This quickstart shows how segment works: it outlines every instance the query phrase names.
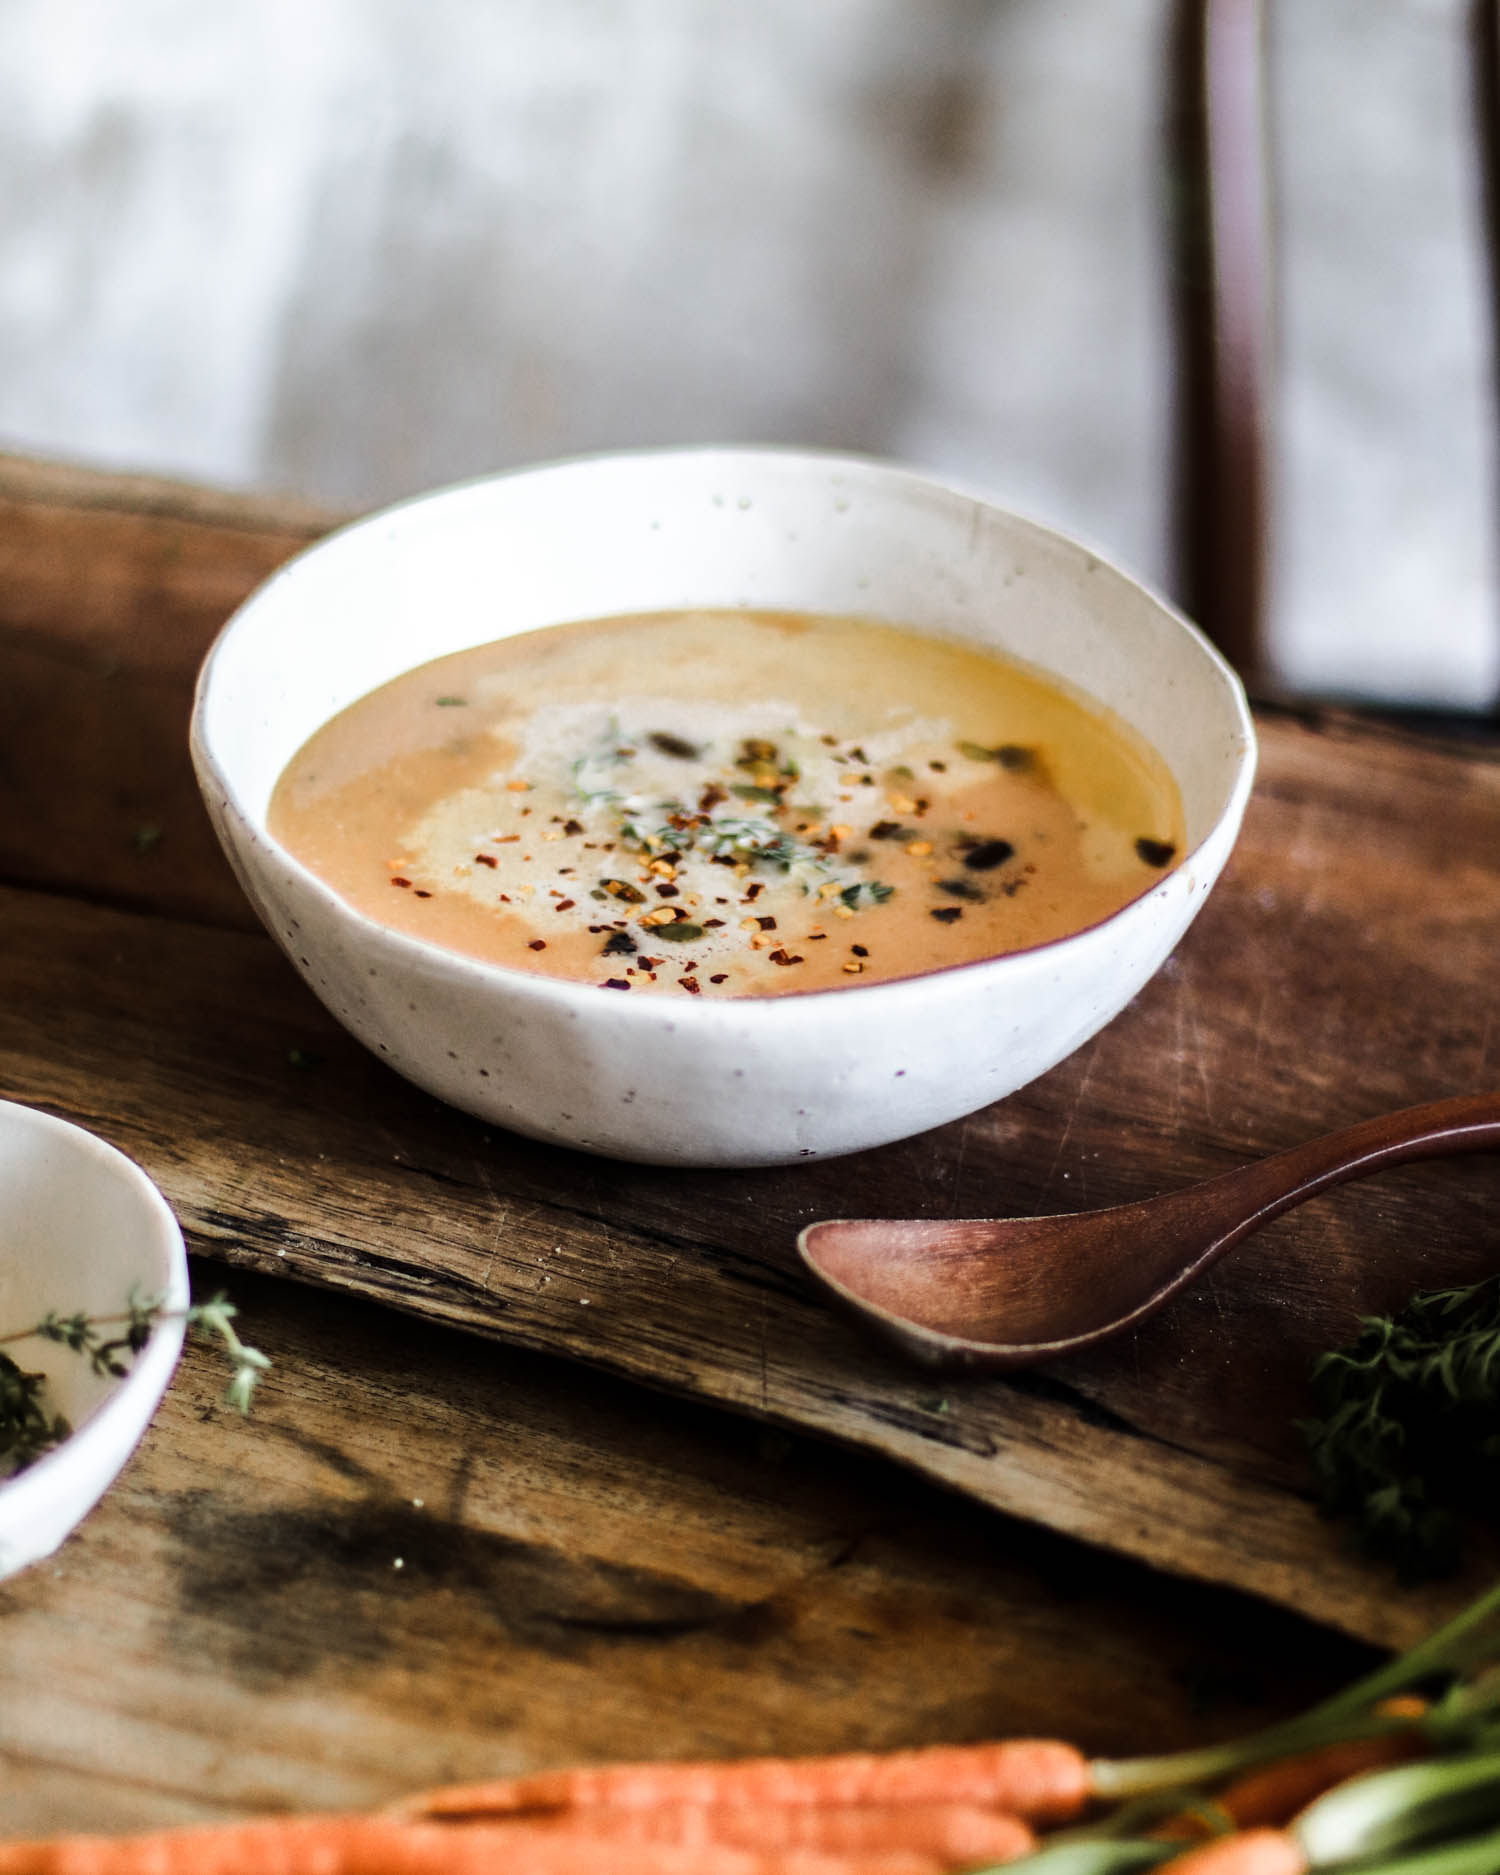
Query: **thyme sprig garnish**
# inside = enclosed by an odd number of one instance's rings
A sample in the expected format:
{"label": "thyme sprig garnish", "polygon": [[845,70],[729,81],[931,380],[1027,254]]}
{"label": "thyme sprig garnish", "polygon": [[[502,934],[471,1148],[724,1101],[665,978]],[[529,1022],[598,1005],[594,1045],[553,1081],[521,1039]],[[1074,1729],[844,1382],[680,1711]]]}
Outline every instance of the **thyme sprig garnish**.
{"label": "thyme sprig garnish", "polygon": [[1500,1277],[1470,1287],[1420,1293],[1395,1315],[1363,1317],[1355,1342],[1320,1356],[1311,1374],[1319,1415],[1300,1424],[1324,1504],[1331,1514],[1351,1516],[1363,1548],[1394,1563],[1410,1579],[1451,1573],[1461,1559],[1463,1514],[1489,1507],[1500,1472]]}
{"label": "thyme sprig garnish", "polygon": [[36,1338],[61,1345],[86,1360],[96,1376],[124,1378],[159,1322],[181,1318],[189,1329],[219,1342],[233,1368],[223,1402],[242,1414],[247,1413],[258,1381],[271,1364],[267,1356],[243,1342],[233,1324],[238,1311],[223,1293],[181,1310],[169,1309],[161,1296],[148,1297],[133,1289],[122,1312],[106,1315],[48,1313],[32,1326],[0,1334],[0,1475],[20,1471],[70,1436],[72,1425],[46,1403],[46,1374],[26,1371],[4,1350],[5,1345]]}

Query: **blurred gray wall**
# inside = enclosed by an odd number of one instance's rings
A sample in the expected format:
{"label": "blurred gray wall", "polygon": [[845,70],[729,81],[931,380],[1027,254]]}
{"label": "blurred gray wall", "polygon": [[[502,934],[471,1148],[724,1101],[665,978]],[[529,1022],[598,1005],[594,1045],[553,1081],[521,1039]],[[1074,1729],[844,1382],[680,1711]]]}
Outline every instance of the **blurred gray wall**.
{"label": "blurred gray wall", "polygon": [[[1157,584],[1170,586],[1173,387],[1165,118],[1171,0],[328,0],[5,0],[0,7],[0,440],[9,446],[365,505],[488,468],[603,447],[695,440],[781,440],[878,451],[950,472],[1087,539]],[[1500,674],[1492,546],[1491,367],[1457,0],[1278,0],[1271,41],[1283,266],[1273,638],[1279,666],[1299,687],[1479,704]]]}

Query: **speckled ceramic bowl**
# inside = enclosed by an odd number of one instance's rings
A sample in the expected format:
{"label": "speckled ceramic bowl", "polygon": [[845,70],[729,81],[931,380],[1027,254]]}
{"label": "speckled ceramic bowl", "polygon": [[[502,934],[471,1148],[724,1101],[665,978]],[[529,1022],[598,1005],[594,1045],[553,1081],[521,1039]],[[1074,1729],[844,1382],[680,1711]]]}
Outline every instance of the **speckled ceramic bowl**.
{"label": "speckled ceramic bowl", "polygon": [[[1003,1097],[1065,1057],[1119,1011],[1166,958],[1218,877],[1237,832],[1254,773],[1254,735],[1239,682],[1201,635],[1160,600],[1080,546],[961,492],[881,462],[766,449],[712,449],[598,457],[472,482],[382,511],[330,537],[281,569],[227,624],[201,676],[191,740],[200,783],[224,847],[260,917],[317,994],[354,1034],[417,1084],[480,1116],[534,1137],[660,1164],[754,1165],[849,1152],[924,1130]],[[1187,852],[1148,893],[1102,923],[1057,943],[899,981],[765,999],[633,998],[472,960],[387,929],[349,908],[267,834],[267,808],[280,770],[314,729],[362,695],[421,662],[510,634],[569,620],[670,608],[746,606],[865,615],[999,648],[1094,695],[1147,737],[1168,761],[1185,799]]]}
{"label": "speckled ceramic bowl", "polygon": [[[188,1302],[188,1275],[181,1234],[166,1201],[142,1171],[115,1149],[74,1125],[14,1103],[0,1101],[0,1189],[4,1194],[0,1250],[0,1330],[9,1331],[40,1321],[48,1312],[114,1315],[127,1305],[132,1289],[181,1310]],[[26,1371],[47,1374],[49,1410],[63,1415],[74,1429],[69,1438],[25,1471],[0,1483],[0,1578],[51,1553],[107,1489],[140,1439],[173,1373],[184,1337],[181,1320],[161,1321],[125,1378],[95,1375],[84,1358],[39,1336],[8,1345],[5,1351]]]}

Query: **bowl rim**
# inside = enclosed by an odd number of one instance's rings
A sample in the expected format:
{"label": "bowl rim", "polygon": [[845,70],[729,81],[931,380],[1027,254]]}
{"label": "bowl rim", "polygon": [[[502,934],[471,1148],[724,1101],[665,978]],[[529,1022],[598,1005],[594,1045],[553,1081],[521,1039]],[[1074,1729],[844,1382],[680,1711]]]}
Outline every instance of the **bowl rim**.
{"label": "bowl rim", "polygon": [[[0,1513],[27,1490],[45,1495],[45,1486],[86,1461],[96,1448],[112,1444],[115,1421],[126,1403],[138,1411],[145,1400],[144,1418],[148,1422],[175,1369],[185,1338],[186,1322],[176,1313],[157,1322],[129,1371],[66,1437],[22,1470],[0,1479]],[[21,1123],[58,1137],[71,1150],[105,1164],[124,1176],[124,1182],[158,1225],[168,1264],[167,1284],[160,1293],[171,1309],[185,1309],[191,1300],[185,1245],[178,1220],[160,1188],[132,1158],[96,1133],[45,1108],[0,1097],[0,1128],[8,1128],[22,1115]]]}
{"label": "bowl rim", "polygon": [[[467,967],[498,986],[569,1006],[604,986],[527,970],[477,957],[387,926],[352,905],[278,841],[260,816],[249,812],[214,753],[205,726],[217,662],[241,620],[306,559],[367,527],[379,527],[402,512],[517,479],[598,464],[755,457],[814,463],[907,480],[999,513],[1069,550],[1092,559],[1167,616],[1219,678],[1234,715],[1237,740],[1234,775],[1222,807],[1201,838],[1123,905],[1104,917],[1057,937],[995,955],[961,960],[873,983],[850,982],[811,989],[789,988],[768,996],[740,995],[703,998],[658,994],[612,998],[628,1022],[684,1018],[698,1027],[741,1017],[748,1008],[802,1010],[815,1000],[838,996],[840,1007],[851,999],[915,991],[939,978],[970,977],[1023,960],[1063,952],[1130,915],[1184,869],[1228,827],[1238,828],[1254,785],[1259,746],[1244,684],[1217,646],[1179,608],[1104,552],[1074,535],[1016,510],[957,479],[891,458],[825,447],[755,443],[664,445],[632,449],[601,449],[474,475],[396,500],[348,520],[298,550],[248,593],[218,630],[197,674],[188,742],[201,789],[212,792],[326,910],[353,926],[360,936],[416,963],[427,959]],[[768,1014],[752,1018],[761,1026],[776,1019]]]}

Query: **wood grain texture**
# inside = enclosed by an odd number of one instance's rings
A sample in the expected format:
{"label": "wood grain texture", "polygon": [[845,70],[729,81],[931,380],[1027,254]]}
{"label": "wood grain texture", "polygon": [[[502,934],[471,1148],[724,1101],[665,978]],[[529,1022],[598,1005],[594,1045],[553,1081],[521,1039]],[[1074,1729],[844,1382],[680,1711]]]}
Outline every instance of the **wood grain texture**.
{"label": "wood grain texture", "polygon": [[[1173,1582],[972,1507],[892,1468],[634,1389],[569,1363],[524,1356],[359,1303],[236,1272],[232,1285],[248,1331],[275,1361],[248,1423],[218,1408],[224,1367],[194,1343],[143,1445],[116,1488],[52,1561],[0,1586],[0,1836],[69,1828],[126,1829],[275,1809],[381,1804],[428,1783],[608,1759],[889,1747],[1021,1732],[1074,1737],[1106,1754],[1165,1748],[1242,1731],[1316,1699],[1366,1664],[1365,1651],[1272,1610]],[[223,1272],[198,1266],[194,1284],[212,1287]]]}
{"label": "wood grain texture", "polygon": [[[16,470],[0,539],[15,576],[0,613],[0,700],[17,669],[35,681],[5,743],[4,947],[0,952],[0,1082],[8,1092],[90,1123],[140,1158],[166,1188],[204,1252],[326,1284],[881,1452],[988,1502],[1175,1571],[1241,1586],[1383,1642],[1410,1637],[1463,1588],[1402,1596],[1351,1557],[1309,1504],[1293,1425],[1311,1352],[1347,1335],[1359,1310],[1390,1307],[1417,1285],[1475,1276],[1493,1265],[1500,1163],[1488,1159],[1406,1170],[1323,1200],[1272,1227],[1132,1338],[1029,1380],[937,1385],[871,1348],[812,1295],[792,1260],[795,1230],[820,1214],[939,1216],[1066,1209],[1145,1196],[1383,1109],[1484,1086],[1496,1073],[1493,934],[1500,911],[1500,764],[1492,750],[1433,746],[1336,717],[1262,715],[1262,778],[1232,867],[1178,954],[1117,1023],[1039,1083],[972,1119],[879,1152],[774,1173],[667,1173],[569,1155],[489,1131],[397,1081],[336,1028],[262,938],[226,928],[244,917],[207,842],[180,751],[191,666],[252,571],[294,548],[297,528],[233,501],[212,520],[158,489],[147,502],[113,486],[74,500]],[[106,649],[121,673],[163,676],[149,709],[127,688],[77,735],[75,680],[58,648]],[[160,841],[138,850],[124,817],[86,811],[125,772],[171,801]],[[205,526],[231,536],[180,576],[161,541],[179,541],[185,567]],[[161,603],[138,598],[152,566]],[[290,1051],[322,1057],[299,1073]],[[74,574],[53,564],[67,542]]]}

